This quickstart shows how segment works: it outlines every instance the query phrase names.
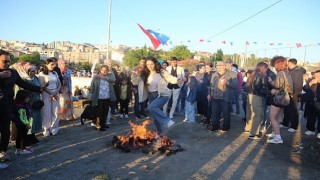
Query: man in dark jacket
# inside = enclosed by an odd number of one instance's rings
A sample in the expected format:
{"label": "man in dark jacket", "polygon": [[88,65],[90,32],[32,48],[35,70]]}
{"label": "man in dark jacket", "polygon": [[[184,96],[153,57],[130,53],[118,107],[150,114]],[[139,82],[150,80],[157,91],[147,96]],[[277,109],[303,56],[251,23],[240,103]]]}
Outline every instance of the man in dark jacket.
{"label": "man in dark jacket", "polygon": [[9,65],[11,61],[10,57],[8,52],[0,50],[0,115],[1,113],[0,120],[0,132],[1,136],[0,151],[0,157],[1,161],[6,161],[10,159],[6,152],[8,147],[10,135],[10,124],[12,117],[13,110],[14,104],[13,97],[14,99],[14,85],[16,84],[21,87],[27,90],[38,92],[42,89],[38,86],[34,86],[22,80],[17,71],[13,69],[9,69]]}
{"label": "man in dark jacket", "polygon": [[[288,64],[289,72],[292,78],[293,82],[293,94],[291,94],[290,103],[289,105],[283,108],[284,112],[284,116],[282,124],[282,126],[287,127],[289,128],[288,131],[290,132],[294,132],[297,130],[299,122],[299,113],[297,108],[298,98],[298,97],[301,93],[303,85],[303,75],[306,71],[304,68],[297,66],[297,60],[295,59],[289,59]],[[290,128],[289,127],[289,122],[290,124]]]}

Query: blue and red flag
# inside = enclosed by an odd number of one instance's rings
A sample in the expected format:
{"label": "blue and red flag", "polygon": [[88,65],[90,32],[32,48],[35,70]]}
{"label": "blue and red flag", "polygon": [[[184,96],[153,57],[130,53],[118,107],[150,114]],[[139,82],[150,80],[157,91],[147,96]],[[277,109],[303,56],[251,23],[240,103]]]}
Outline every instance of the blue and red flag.
{"label": "blue and red flag", "polygon": [[169,37],[163,34],[147,29],[147,30],[143,28],[140,24],[137,23],[137,24],[144,33],[148,36],[152,43],[154,47],[154,49],[157,49],[160,45],[160,44],[164,45],[168,42],[169,38]]}

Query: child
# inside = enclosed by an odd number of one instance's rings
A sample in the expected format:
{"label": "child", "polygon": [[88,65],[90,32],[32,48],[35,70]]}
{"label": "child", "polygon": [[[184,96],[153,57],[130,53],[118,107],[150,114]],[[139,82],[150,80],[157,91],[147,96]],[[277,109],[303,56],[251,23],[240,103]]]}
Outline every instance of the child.
{"label": "child", "polygon": [[128,78],[124,78],[121,80],[120,91],[120,100],[119,98],[120,106],[120,118],[128,118],[128,108],[131,97],[132,96],[130,87],[129,83]]}
{"label": "child", "polygon": [[13,120],[17,128],[16,146],[16,150],[15,154],[29,154],[33,152],[34,151],[30,148],[26,146],[29,145],[29,144],[27,136],[28,129],[32,128],[31,127],[30,124],[31,116],[30,112],[30,108],[28,104],[30,100],[30,96],[31,96],[30,92],[26,90],[19,90],[16,95],[15,103],[15,107],[14,118]]}
{"label": "child", "polygon": [[82,99],[82,93],[81,89],[77,86],[75,86],[74,97],[76,97],[76,99]]}
{"label": "child", "polygon": [[190,76],[187,85],[188,86],[187,95],[185,109],[185,117],[184,122],[193,123],[195,123],[195,103],[197,100],[197,81],[195,77],[194,76]]}

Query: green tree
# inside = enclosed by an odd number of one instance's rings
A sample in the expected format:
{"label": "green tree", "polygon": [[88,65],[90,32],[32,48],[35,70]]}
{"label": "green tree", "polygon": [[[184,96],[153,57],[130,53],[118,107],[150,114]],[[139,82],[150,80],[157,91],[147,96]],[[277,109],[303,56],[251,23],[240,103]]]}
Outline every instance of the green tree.
{"label": "green tree", "polygon": [[26,54],[19,56],[19,62],[29,62],[37,66],[44,64],[42,63],[44,62],[40,60],[40,54],[38,53],[35,53],[31,54]]}
{"label": "green tree", "polygon": [[212,61],[213,63],[217,61],[223,61],[223,56],[224,58],[223,53],[224,52],[220,49],[218,49],[216,53],[212,59]]}
{"label": "green tree", "polygon": [[14,57],[12,54],[9,54],[11,61],[12,64],[18,62],[19,58],[18,57]]}
{"label": "green tree", "polygon": [[180,46],[176,46],[170,51],[167,53],[172,57],[174,56],[181,60],[184,60],[189,59],[193,56],[192,55],[190,51],[187,47],[187,46],[182,45]]}
{"label": "green tree", "polygon": [[92,64],[88,62],[83,62],[79,63],[79,64],[78,68],[81,69],[85,69],[86,71],[90,71],[92,66]]}
{"label": "green tree", "polygon": [[136,66],[141,58],[146,57],[148,53],[147,54],[147,49],[143,48],[144,49],[136,49],[138,50],[132,49],[126,52],[123,58],[123,62],[125,66],[126,65],[130,67],[132,67]]}

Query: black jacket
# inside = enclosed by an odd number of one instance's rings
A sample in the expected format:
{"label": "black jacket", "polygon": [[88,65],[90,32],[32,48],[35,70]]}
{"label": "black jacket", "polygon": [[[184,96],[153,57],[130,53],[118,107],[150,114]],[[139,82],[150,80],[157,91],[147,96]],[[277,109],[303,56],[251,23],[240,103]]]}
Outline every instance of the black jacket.
{"label": "black jacket", "polygon": [[246,91],[251,94],[253,94],[259,96],[266,96],[270,94],[271,92],[271,85],[269,84],[266,76],[262,76],[260,73],[256,73],[254,77],[251,84],[248,86],[246,86]]}
{"label": "black jacket", "polygon": [[297,95],[301,94],[302,89],[303,85],[303,75],[305,71],[305,69],[301,67],[296,66],[295,68],[291,69],[289,69],[289,74],[291,75],[293,82],[293,94],[291,95],[295,96],[299,96]]}
{"label": "black jacket", "polygon": [[[5,69],[8,70],[11,72],[11,76],[7,78],[0,78],[0,104],[6,104],[13,103],[14,93],[14,85],[16,84],[24,89],[31,91],[38,92],[40,92],[41,91],[40,86],[36,86],[32,85],[21,79],[21,78],[16,70],[12,69]],[[1,69],[0,72],[5,70]]]}
{"label": "black jacket", "polygon": [[[305,102],[312,105],[314,104],[314,100],[315,96],[316,95],[318,102],[320,99],[320,83],[317,83],[317,85],[312,85],[310,88],[309,83],[311,81],[309,81],[303,86],[302,90],[306,92],[305,93],[302,97]],[[314,91],[315,89],[315,93]]]}

